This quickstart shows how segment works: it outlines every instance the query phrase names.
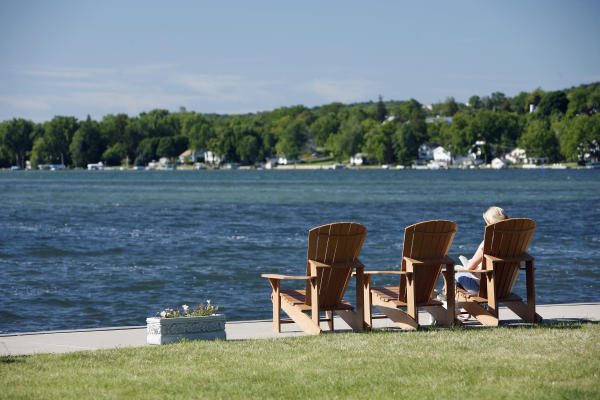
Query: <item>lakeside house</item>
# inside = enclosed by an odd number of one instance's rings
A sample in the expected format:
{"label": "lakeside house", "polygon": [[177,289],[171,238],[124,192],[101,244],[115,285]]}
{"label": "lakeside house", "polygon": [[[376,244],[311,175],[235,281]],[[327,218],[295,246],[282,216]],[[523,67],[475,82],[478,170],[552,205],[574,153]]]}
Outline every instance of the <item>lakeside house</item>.
{"label": "lakeside house", "polygon": [[534,165],[548,164],[549,162],[549,158],[547,157],[527,157],[527,164]]}
{"label": "lakeside house", "polygon": [[422,164],[427,162],[433,160],[433,149],[440,145],[433,143],[424,143],[419,146],[418,150],[417,163]]}
{"label": "lakeside house", "polygon": [[202,150],[198,151],[190,149],[188,149],[182,153],[178,156],[178,159],[179,163],[184,164],[184,163],[189,162],[193,163],[197,161],[203,160],[204,156],[204,151]]}
{"label": "lakeside house", "polygon": [[219,166],[223,160],[222,158],[215,153],[211,151],[205,151],[203,154],[205,163],[214,166]]}
{"label": "lakeside house", "polygon": [[364,160],[366,157],[367,156],[362,153],[357,153],[353,156],[351,156],[350,160],[350,164],[353,166],[360,166],[364,164]]}
{"label": "lakeside house", "polygon": [[507,168],[507,165],[503,160],[498,157],[497,157],[493,159],[491,163],[491,168],[496,169],[502,169]]}
{"label": "lakeside house", "polygon": [[516,148],[509,153],[504,156],[505,160],[511,163],[512,164],[521,164],[525,163],[527,159],[526,156],[526,149]]}
{"label": "lakeside house", "polygon": [[87,170],[104,170],[105,168],[105,166],[103,162],[101,160],[100,162],[87,164]]}
{"label": "lakeside house", "polygon": [[426,164],[428,169],[434,169],[447,168],[452,161],[452,157],[450,152],[443,147],[438,144],[434,143],[425,143],[420,145],[418,151],[417,165],[421,165]]}

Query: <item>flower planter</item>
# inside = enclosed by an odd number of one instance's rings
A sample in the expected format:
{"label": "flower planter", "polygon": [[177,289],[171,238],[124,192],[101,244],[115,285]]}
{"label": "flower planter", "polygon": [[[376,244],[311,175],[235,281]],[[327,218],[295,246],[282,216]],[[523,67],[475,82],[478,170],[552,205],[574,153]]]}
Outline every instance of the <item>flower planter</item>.
{"label": "flower planter", "polygon": [[161,345],[180,341],[181,339],[194,340],[226,339],[225,328],[225,314],[215,314],[215,315],[192,317],[164,318],[155,317],[147,318],[147,343]]}

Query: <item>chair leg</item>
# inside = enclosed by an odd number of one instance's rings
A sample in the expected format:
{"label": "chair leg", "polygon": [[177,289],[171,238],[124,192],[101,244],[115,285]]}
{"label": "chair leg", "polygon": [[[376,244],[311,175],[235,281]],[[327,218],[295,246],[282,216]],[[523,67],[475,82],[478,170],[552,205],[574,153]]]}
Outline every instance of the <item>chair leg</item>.
{"label": "chair leg", "polygon": [[372,328],[372,296],[370,288],[371,288],[371,279],[370,275],[366,275],[364,279],[363,294],[364,307],[363,308],[364,315],[363,317],[365,327]]}
{"label": "chair leg", "polygon": [[281,318],[281,306],[280,285],[280,281],[277,279],[269,279],[273,289],[272,295],[273,315],[273,326],[274,332],[279,333],[281,332],[281,328],[280,324]]}
{"label": "chair leg", "polygon": [[533,260],[529,261],[526,261],[526,278],[527,300],[527,304],[529,307],[529,311],[527,316],[529,321],[534,322],[541,322],[542,319],[540,315],[535,312],[536,307],[535,300],[535,294],[534,271],[535,269]]}
{"label": "chair leg", "polygon": [[335,330],[334,329],[334,315],[333,311],[326,311],[325,314],[327,321],[328,329],[331,331]]}

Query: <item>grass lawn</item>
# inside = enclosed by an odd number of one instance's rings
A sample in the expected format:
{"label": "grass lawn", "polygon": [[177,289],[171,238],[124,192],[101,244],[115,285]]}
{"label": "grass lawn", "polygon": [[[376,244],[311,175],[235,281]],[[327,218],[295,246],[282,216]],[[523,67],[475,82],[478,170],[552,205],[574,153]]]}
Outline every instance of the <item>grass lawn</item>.
{"label": "grass lawn", "polygon": [[488,329],[434,328],[412,332],[378,331],[362,334],[340,333],[317,336],[266,340],[190,342],[169,345],[53,355],[42,355],[0,358],[0,398],[47,398],[51,399],[114,398],[166,399],[171,398],[241,398],[395,398],[438,399],[461,398],[469,399],[510,398],[600,398],[600,323],[570,323]]}

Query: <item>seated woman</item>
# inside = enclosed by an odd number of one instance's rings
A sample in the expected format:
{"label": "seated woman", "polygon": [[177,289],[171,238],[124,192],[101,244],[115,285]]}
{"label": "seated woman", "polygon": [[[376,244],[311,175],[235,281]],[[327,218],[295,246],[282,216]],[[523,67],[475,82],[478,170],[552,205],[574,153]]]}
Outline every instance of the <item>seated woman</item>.
{"label": "seated woman", "polygon": [[[479,274],[473,274],[469,272],[458,272],[455,276],[455,281],[457,285],[471,294],[477,295],[479,291],[480,279]],[[489,225],[509,218],[502,208],[494,206],[492,206],[482,215],[487,225]],[[482,241],[472,258],[470,259],[465,267],[470,270],[476,270],[481,269],[481,264],[483,257],[483,248],[484,242]]]}

